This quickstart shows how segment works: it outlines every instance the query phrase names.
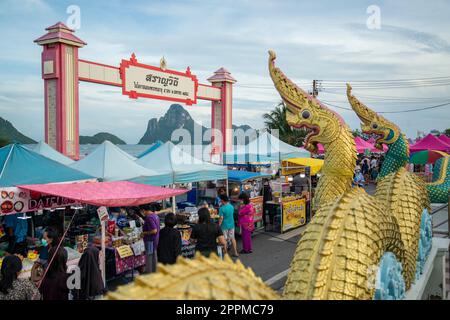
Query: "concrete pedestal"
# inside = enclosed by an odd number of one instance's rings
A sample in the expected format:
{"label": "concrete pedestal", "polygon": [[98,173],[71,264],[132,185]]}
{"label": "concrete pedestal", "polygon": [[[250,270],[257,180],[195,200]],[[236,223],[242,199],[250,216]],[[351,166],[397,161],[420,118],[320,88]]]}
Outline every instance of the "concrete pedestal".
{"label": "concrete pedestal", "polygon": [[417,300],[442,299],[447,299],[446,294],[447,290],[446,277],[446,256],[448,252],[450,241],[449,239],[439,238],[433,238],[432,249],[425,265],[423,274],[421,276],[406,293],[405,300]]}

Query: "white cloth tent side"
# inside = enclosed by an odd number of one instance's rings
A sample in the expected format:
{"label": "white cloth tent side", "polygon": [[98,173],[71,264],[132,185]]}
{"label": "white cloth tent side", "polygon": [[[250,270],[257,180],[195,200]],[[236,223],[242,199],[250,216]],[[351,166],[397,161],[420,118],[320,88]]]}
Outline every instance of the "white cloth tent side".
{"label": "white cloth tent side", "polygon": [[158,172],[170,170],[173,173],[174,183],[184,183],[204,181],[227,179],[227,168],[223,166],[217,165],[197,159],[169,141],[157,149],[137,160],[136,163],[146,168],[154,170]]}
{"label": "white cloth tent side", "polygon": [[71,165],[75,161],[70,158],[62,154],[54,149],[46,143],[43,141],[39,141],[39,143],[34,145],[27,146],[27,148],[50,159],[51,159],[65,165]]}
{"label": "white cloth tent side", "polygon": [[250,142],[246,145],[235,146],[234,150],[231,151],[224,154],[224,163],[228,164],[239,163],[266,162],[280,162],[287,159],[294,158],[310,158],[311,156],[310,152],[302,148],[290,145],[280,140],[266,131]]}
{"label": "white cloth tent side", "polygon": [[84,158],[72,164],[70,167],[91,175],[100,179],[103,181],[118,181],[129,180],[139,178],[143,182],[148,184],[157,186],[168,185],[173,183],[170,172],[162,171],[156,171],[145,168],[141,166],[131,159],[129,155],[118,147],[108,141],[106,141],[101,144],[92,152]]}

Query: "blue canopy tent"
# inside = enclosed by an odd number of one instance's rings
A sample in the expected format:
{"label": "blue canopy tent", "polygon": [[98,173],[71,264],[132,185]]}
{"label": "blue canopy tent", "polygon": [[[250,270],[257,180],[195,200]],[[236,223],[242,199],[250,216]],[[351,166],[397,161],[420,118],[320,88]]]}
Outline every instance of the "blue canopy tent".
{"label": "blue canopy tent", "polygon": [[60,153],[43,141],[41,141],[37,144],[28,146],[27,148],[48,158],[58,162],[65,165],[69,165],[75,162],[74,161],[74,160]]}
{"label": "blue canopy tent", "polygon": [[103,181],[117,181],[130,180],[138,182],[133,179],[139,179],[139,182],[156,186],[168,185],[174,183],[170,172],[163,170],[153,170],[145,168],[136,163],[128,154],[107,140],[101,144],[92,152],[84,158],[74,163],[69,167],[79,170],[95,177]]}
{"label": "blue canopy tent", "polygon": [[164,144],[162,141],[159,140],[154,143],[150,145],[150,147],[143,152],[136,157],[139,158],[140,158],[152,152]]}
{"label": "blue canopy tent", "polygon": [[224,154],[224,163],[228,164],[257,163],[264,162],[281,163],[282,160],[293,158],[301,158],[310,157],[310,153],[302,148],[292,146],[278,139],[266,131],[258,136],[258,137],[246,145],[238,146],[231,151]]}
{"label": "blue canopy tent", "polygon": [[229,170],[228,173],[228,180],[231,182],[237,182],[241,183],[245,182],[249,180],[252,180],[260,178],[268,178],[273,177],[269,174],[267,174],[256,172],[245,171],[239,170]]}
{"label": "blue canopy tent", "polygon": [[10,144],[0,149],[0,187],[12,187],[17,185],[55,183],[63,182],[90,180],[95,178],[90,175],[71,168],[28,149],[20,144]]}
{"label": "blue canopy tent", "polygon": [[[200,160],[194,157],[169,141],[155,150],[136,160],[136,163],[144,167],[160,172],[172,172],[174,183],[185,183],[205,181],[227,179],[227,168]],[[143,182],[139,180],[136,182]]]}

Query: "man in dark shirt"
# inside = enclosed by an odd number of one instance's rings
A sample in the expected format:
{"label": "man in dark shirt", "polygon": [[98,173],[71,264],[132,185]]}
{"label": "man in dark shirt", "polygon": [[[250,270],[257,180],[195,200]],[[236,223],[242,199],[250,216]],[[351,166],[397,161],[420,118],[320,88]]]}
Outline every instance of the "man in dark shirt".
{"label": "man in dark shirt", "polygon": [[227,245],[221,229],[219,225],[211,222],[209,210],[205,208],[201,208],[198,213],[199,217],[199,223],[193,227],[191,235],[191,240],[196,243],[196,251],[200,251],[203,255],[208,256],[213,252],[217,252],[217,239],[222,246],[225,254],[226,254]]}
{"label": "man in dark shirt", "polygon": [[177,223],[176,216],[172,213],[168,213],[165,217],[164,221],[165,227],[160,231],[158,248],[157,249],[158,262],[165,264],[175,264],[178,256],[181,255],[181,244],[182,244],[180,232],[174,228]]}

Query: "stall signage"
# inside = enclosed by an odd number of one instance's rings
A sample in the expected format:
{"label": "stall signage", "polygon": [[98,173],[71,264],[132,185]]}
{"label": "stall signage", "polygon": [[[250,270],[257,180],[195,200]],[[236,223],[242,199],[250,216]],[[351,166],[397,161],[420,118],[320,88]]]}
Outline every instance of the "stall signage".
{"label": "stall signage", "polygon": [[105,206],[102,206],[97,209],[97,211],[98,215],[101,222],[106,221],[107,221],[109,217],[107,209]]}
{"label": "stall signage", "polygon": [[124,245],[119,247],[118,246],[117,251],[118,253],[120,258],[123,259],[132,256],[134,256],[134,254],[130,246],[128,245]]}
{"label": "stall signage", "polygon": [[32,211],[36,211],[44,209],[48,209],[78,204],[73,200],[66,198],[57,196],[43,195],[39,193],[21,189],[14,187],[10,187],[6,188],[0,188],[0,215],[20,213]]}
{"label": "stall signage", "polygon": [[198,85],[198,81],[196,76],[192,75],[188,67],[185,73],[172,70],[162,69],[158,67],[138,63],[134,55],[128,60],[122,60],[120,67],[120,72],[122,80],[122,93],[134,99],[141,97],[165,100],[184,103],[188,105],[196,104]]}
{"label": "stall signage", "polygon": [[306,205],[305,199],[301,199],[297,200],[283,203],[283,213],[282,233],[290,229],[298,227],[304,225],[306,222]]}
{"label": "stall signage", "polygon": [[263,220],[263,196],[258,196],[260,197],[255,197],[250,199],[250,201],[252,204],[255,210],[254,217],[254,221],[255,223]]}

